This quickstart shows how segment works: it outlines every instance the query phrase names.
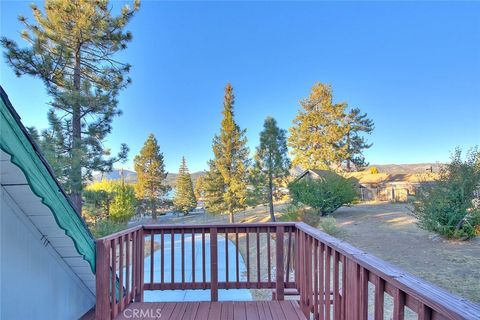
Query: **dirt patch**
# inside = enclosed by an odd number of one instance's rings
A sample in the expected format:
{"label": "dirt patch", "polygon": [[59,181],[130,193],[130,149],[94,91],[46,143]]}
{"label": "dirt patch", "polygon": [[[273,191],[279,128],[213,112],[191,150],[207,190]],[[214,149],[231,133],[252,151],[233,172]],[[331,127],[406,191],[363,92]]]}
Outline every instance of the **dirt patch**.
{"label": "dirt patch", "polygon": [[344,231],[337,236],[357,247],[373,254],[419,277],[435,284],[449,291],[475,302],[480,302],[480,244],[475,241],[449,241],[421,229],[416,224],[416,219],[410,215],[406,204],[397,204],[383,203],[379,204],[358,205],[340,208],[335,214],[339,228]]}

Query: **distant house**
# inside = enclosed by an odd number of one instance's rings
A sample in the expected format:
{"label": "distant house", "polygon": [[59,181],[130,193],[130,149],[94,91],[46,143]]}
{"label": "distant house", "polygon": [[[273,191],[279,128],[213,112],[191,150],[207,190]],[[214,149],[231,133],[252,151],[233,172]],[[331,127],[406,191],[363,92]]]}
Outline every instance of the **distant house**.
{"label": "distant house", "polygon": [[84,222],[55,178],[50,168],[38,148],[29,136],[18,115],[13,108],[5,92],[0,86],[0,168],[1,174],[0,203],[0,281],[1,285],[0,304],[0,319],[78,319],[95,305],[95,242]]}
{"label": "distant house", "polygon": [[338,176],[338,174],[333,171],[328,170],[312,169],[307,169],[301,173],[296,177],[295,181],[298,181],[304,179],[321,179],[325,177],[332,176]]}

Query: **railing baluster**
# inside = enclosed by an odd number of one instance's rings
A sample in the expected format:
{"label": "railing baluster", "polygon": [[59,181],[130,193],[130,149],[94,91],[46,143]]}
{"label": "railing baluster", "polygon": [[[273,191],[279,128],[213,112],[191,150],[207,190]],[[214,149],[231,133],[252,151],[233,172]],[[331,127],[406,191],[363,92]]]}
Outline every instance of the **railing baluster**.
{"label": "railing baluster", "polygon": [[246,257],[247,263],[246,267],[247,275],[247,285],[249,289],[250,287],[250,253],[249,236],[249,232],[248,227],[245,228],[246,232]]}
{"label": "railing baluster", "polygon": [[226,287],[228,288],[229,277],[229,273],[228,252],[228,231],[229,230],[225,229],[225,277]]}
{"label": "railing baluster", "polygon": [[266,232],[267,238],[267,266],[268,280],[269,286],[271,283],[271,245],[270,241],[271,241],[270,231],[270,227],[267,227],[267,234]]}
{"label": "railing baluster", "polygon": [[320,302],[319,313],[319,319],[321,320],[325,319],[324,305],[325,301],[325,283],[324,279],[325,269],[324,271],[325,265],[324,261],[325,257],[324,258],[325,245],[322,243],[320,243],[319,266],[319,298]]}
{"label": "railing baluster", "polygon": [[360,293],[359,310],[360,308],[359,314],[360,320],[368,320],[368,272],[365,268],[361,267],[360,268]]}
{"label": "railing baluster", "polygon": [[174,230],[172,227],[171,234],[171,285],[172,289],[173,289],[175,281],[174,274],[175,269],[174,264],[175,259],[174,258],[175,239],[175,235]]}
{"label": "railing baluster", "polygon": [[97,254],[96,263],[96,299],[95,318],[101,320],[105,319],[110,316],[111,311],[110,308],[110,298],[109,300],[110,292],[110,260],[111,256],[110,241],[98,240],[96,242],[96,250]]}
{"label": "railing baluster", "polygon": [[205,238],[205,230],[206,229],[202,228],[202,273],[203,289],[207,288],[206,287],[206,257]]}
{"label": "railing baluster", "polygon": [[239,233],[238,228],[235,228],[235,232],[236,250],[236,278],[237,286],[238,286],[240,281],[239,272]]}
{"label": "railing baluster", "polygon": [[375,303],[374,307],[375,307],[374,319],[377,320],[383,320],[384,318],[384,299],[385,281],[381,278],[377,276],[376,275],[375,292]]}
{"label": "railing baluster", "polygon": [[417,309],[418,316],[418,320],[431,320],[432,318],[432,311],[429,307],[424,304],[420,302],[418,302],[418,311]]}
{"label": "railing baluster", "polygon": [[185,248],[184,233],[184,229],[182,229],[181,234],[181,282],[181,288],[184,289],[185,289]]}
{"label": "railing baluster", "polygon": [[318,311],[319,305],[318,293],[319,295],[318,287],[318,277],[319,273],[318,264],[318,240],[315,239],[314,242],[313,249],[314,269],[314,278],[313,276],[314,282],[314,286],[313,290],[314,298],[314,319],[317,320],[319,319],[319,309]]}
{"label": "railing baluster", "polygon": [[394,303],[393,316],[393,320],[402,320],[404,319],[405,305],[405,293],[399,289],[395,289],[394,294]]}
{"label": "railing baluster", "polygon": [[111,279],[111,303],[112,301],[111,308],[111,314],[113,320],[117,314],[117,301],[116,297],[117,293],[116,272],[117,268],[115,267],[117,266],[116,261],[116,239],[112,239],[114,240],[111,240],[111,253],[112,260]]}
{"label": "railing baluster", "polygon": [[126,301],[125,305],[128,305],[130,302],[130,239],[131,233],[127,233],[126,247],[125,250],[125,259],[126,263],[125,276],[126,290],[125,301]]}
{"label": "railing baluster", "polygon": [[333,280],[333,310],[334,314],[333,316],[335,320],[339,320],[340,318],[341,313],[340,306],[340,298],[339,277],[339,255],[337,251],[333,251],[333,261],[334,265]]}
{"label": "railing baluster", "polygon": [[346,298],[345,300],[346,285],[347,281],[346,280],[347,275],[346,264],[346,257],[342,255],[342,285],[341,304],[341,315],[342,319],[345,319],[346,307]]}
{"label": "railing baluster", "polygon": [[289,233],[288,238],[287,259],[286,266],[286,282],[289,282],[290,280],[290,265],[291,255],[292,237],[292,231],[290,227],[288,229]]}
{"label": "railing baluster", "polygon": [[217,228],[210,228],[210,261],[211,283],[211,301],[214,302],[218,301],[218,273],[217,250]]}
{"label": "railing baluster", "polygon": [[312,252],[311,248],[312,238],[311,236],[307,236],[305,257],[306,259],[306,265],[307,269],[306,274],[306,278],[307,300],[306,300],[309,312],[311,312],[312,302],[312,296],[313,292],[312,287],[312,256]]}
{"label": "railing baluster", "polygon": [[154,278],[154,230],[152,230],[154,229],[150,230],[150,283],[152,286],[153,288]]}
{"label": "railing baluster", "polygon": [[284,226],[277,226],[276,231],[276,299],[280,301],[284,299],[284,243]]}
{"label": "railing baluster", "polygon": [[195,279],[195,272],[196,274],[195,265],[195,229],[192,228],[192,234],[191,232],[192,242],[192,282],[193,284],[196,282]]}
{"label": "railing baluster", "polygon": [[162,228],[160,237],[160,242],[161,249],[160,247],[161,261],[161,288],[162,290],[165,289],[164,269],[165,265],[164,243],[164,231]]}
{"label": "railing baluster", "polygon": [[256,262],[257,266],[257,288],[260,288],[261,276],[260,278],[261,273],[260,256],[260,236],[259,229],[257,226],[256,231],[256,246],[257,258]]}
{"label": "railing baluster", "polygon": [[131,297],[131,301],[135,300],[137,283],[137,247],[136,249],[137,243],[137,231],[132,232],[132,280]]}
{"label": "railing baluster", "polygon": [[144,292],[144,260],[145,242],[145,238],[143,228],[138,230],[138,250],[137,254],[139,263],[138,264],[138,279],[139,277],[138,286],[138,292],[137,296],[136,301],[141,302],[143,302]]}
{"label": "railing baluster", "polygon": [[331,251],[330,247],[326,246],[325,255],[325,294],[324,292],[325,299],[325,318],[330,320],[331,316],[330,310],[331,300]]}
{"label": "railing baluster", "polygon": [[124,300],[123,295],[124,291],[124,287],[123,266],[124,262],[123,258],[124,244],[124,237],[120,235],[119,240],[119,312],[123,311],[124,305]]}

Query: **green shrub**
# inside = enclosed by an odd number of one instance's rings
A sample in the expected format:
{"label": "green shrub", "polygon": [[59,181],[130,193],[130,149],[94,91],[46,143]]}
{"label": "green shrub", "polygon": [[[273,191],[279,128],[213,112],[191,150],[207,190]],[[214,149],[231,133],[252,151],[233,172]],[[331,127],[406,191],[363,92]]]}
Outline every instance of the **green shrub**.
{"label": "green shrub", "polygon": [[127,224],[124,222],[116,222],[109,219],[104,219],[97,221],[95,224],[90,227],[90,229],[92,233],[95,238],[100,238],[114,233],[123,230],[127,228]]}
{"label": "green shrub", "polygon": [[320,221],[320,215],[316,211],[307,208],[303,205],[297,204],[290,204],[285,208],[285,213],[281,216],[279,220],[284,222],[297,221],[301,221],[306,223],[312,226],[317,227]]}
{"label": "green shrub", "polygon": [[467,153],[466,161],[462,161],[461,152],[458,148],[453,155],[450,163],[442,167],[438,180],[432,185],[421,188],[414,203],[414,208],[413,213],[418,218],[420,227],[424,229],[438,233],[449,238],[468,238],[476,235],[476,229],[480,224],[480,211],[473,204],[473,200],[480,185],[480,153],[478,149],[474,149]]}
{"label": "green shrub", "polygon": [[293,204],[289,204],[285,207],[285,211],[279,218],[279,220],[285,222],[297,221],[301,221],[300,216],[301,215],[300,210],[304,210],[301,206]]}
{"label": "green shrub", "polygon": [[289,185],[290,196],[294,204],[303,204],[312,208],[320,215],[323,216],[334,212],[343,205],[351,203],[356,199],[356,190],[353,181],[332,173],[324,176],[319,179],[311,179],[307,178],[294,182]]}
{"label": "green shrub", "polygon": [[334,236],[339,234],[340,233],[340,229],[338,228],[337,223],[335,218],[331,216],[321,218],[319,224],[320,226],[323,231],[328,234]]}

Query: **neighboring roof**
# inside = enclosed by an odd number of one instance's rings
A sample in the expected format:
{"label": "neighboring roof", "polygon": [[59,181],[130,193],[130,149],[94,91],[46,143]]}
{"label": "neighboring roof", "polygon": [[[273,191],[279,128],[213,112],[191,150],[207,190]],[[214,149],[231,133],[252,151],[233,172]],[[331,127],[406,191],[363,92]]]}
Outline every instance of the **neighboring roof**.
{"label": "neighboring roof", "polygon": [[438,173],[423,173],[401,174],[375,173],[374,175],[367,170],[364,171],[347,173],[344,175],[348,178],[353,178],[357,179],[359,183],[364,184],[415,184],[434,181],[438,177]]}
{"label": "neighboring roof", "polygon": [[312,169],[308,169],[304,171],[294,180],[297,181],[303,178],[307,175],[316,176],[314,177],[320,178],[330,176],[338,176],[338,174],[336,172],[328,170]]}
{"label": "neighboring roof", "polygon": [[[39,198],[34,207],[30,206],[26,211],[40,211],[46,213],[42,207],[47,206],[50,210],[50,214],[28,216],[31,221],[75,272],[85,274],[81,279],[90,282],[87,286],[93,291],[91,280],[95,271],[95,240],[79,213],[75,210],[73,205],[55,177],[52,170],[42,155],[38,147],[29,135],[26,129],[21,122],[20,118],[14,109],[2,87],[0,86],[1,99],[0,104],[0,146],[2,158],[6,164],[2,171],[6,170],[6,176],[2,175],[2,185],[12,194],[18,197],[28,197],[30,193],[33,201]],[[80,272],[80,268],[84,267],[80,260],[85,260],[90,270]],[[21,188],[13,188],[23,186],[19,181],[27,182],[28,186]],[[51,220],[55,225],[52,231]],[[31,189],[31,192],[27,192],[26,188]],[[10,161],[6,161],[8,157]]]}

